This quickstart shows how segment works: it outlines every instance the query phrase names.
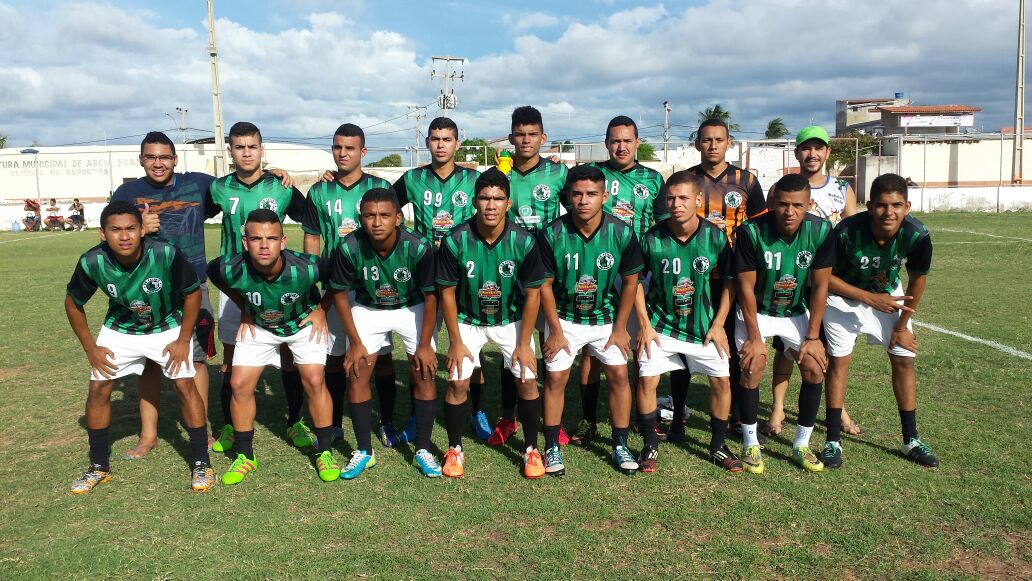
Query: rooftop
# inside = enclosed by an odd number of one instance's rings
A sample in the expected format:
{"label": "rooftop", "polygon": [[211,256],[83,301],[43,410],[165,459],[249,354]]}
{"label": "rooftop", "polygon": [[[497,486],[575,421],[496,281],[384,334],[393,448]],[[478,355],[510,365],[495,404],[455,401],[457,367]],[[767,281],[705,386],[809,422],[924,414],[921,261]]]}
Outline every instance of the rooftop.
{"label": "rooftop", "polygon": [[958,113],[973,113],[983,111],[979,108],[965,105],[948,104],[950,105],[917,105],[895,106],[887,106],[879,107],[878,110],[894,114],[935,114]]}

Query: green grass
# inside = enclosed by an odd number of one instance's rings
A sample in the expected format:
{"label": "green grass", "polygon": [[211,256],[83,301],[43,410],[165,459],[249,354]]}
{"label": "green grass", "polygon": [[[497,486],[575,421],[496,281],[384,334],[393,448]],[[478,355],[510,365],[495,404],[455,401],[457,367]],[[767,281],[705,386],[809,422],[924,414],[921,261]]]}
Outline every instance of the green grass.
{"label": "green grass", "polygon": [[[471,578],[798,577],[857,578],[1026,577],[1032,576],[1032,489],[1027,448],[1031,362],[943,334],[919,329],[919,429],[943,461],[934,472],[906,462],[899,456],[899,421],[889,385],[887,359],[879,349],[858,345],[847,401],[867,434],[845,442],[847,466],[838,471],[808,475],[789,462],[791,427],[767,447],[767,475],[727,475],[702,459],[708,437],[705,389],[696,378],[687,446],[663,445],[659,473],[624,477],[608,466],[608,446],[566,450],[566,478],[523,481],[515,448],[493,449],[466,439],[467,477],[458,481],[424,479],[410,463],[411,451],[378,449],[379,465],[355,482],[320,483],[306,455],[285,443],[278,373],[267,372],[258,391],[259,414],[255,445],[263,466],[242,485],[191,494],[183,454],[187,445],[172,390],[164,390],[159,448],[148,459],[132,463],[118,459],[134,442],[138,426],[134,380],[116,387],[112,429],[114,479],[83,498],[68,494],[68,485],[87,466],[83,410],[87,378],[87,362],[66,323],[61,304],[75,257],[97,241],[97,231],[56,235],[0,234],[0,422],[0,578],[275,578],[294,577]],[[1030,352],[1032,308],[1027,292],[1032,264],[1032,243],[943,230],[964,230],[1022,238],[1032,238],[1032,215],[941,214],[923,216],[936,241],[933,271],[917,319]],[[488,410],[498,411],[496,365],[489,365]],[[104,301],[96,297],[87,310],[96,328]],[[580,416],[572,389],[566,422],[571,427]],[[225,456],[212,455],[218,473],[231,463]],[[765,418],[770,395],[765,382],[760,417]],[[440,417],[433,442],[446,445]],[[217,248],[217,231],[208,229],[209,249]],[[209,417],[219,418],[216,389]],[[301,233],[292,228],[290,246],[297,247]],[[789,423],[794,421],[794,388],[790,395]],[[408,409],[400,387],[399,417]],[[335,450],[342,463],[349,447]]]}

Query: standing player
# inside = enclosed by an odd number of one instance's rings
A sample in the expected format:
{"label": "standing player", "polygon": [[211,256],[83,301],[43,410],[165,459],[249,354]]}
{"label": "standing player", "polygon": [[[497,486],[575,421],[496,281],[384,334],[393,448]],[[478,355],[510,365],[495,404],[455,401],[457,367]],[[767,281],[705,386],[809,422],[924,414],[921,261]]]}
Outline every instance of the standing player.
{"label": "standing player", "polygon": [[329,482],[339,478],[340,470],[330,450],[332,439],[332,402],[324,382],[327,328],[317,284],[329,279],[327,264],[314,256],[286,250],[286,238],[279,215],[269,207],[248,212],[241,238],[244,251],[221,256],[208,264],[208,277],[241,312],[233,357],[233,377],[231,403],[233,442],[237,455],[231,467],[222,477],[223,484],[238,484],[260,466],[253,451],[254,422],[256,411],[254,392],[264,368],[269,365],[279,367],[281,347],[286,346],[291,352],[308,399],[309,409],[315,428],[316,466],[320,479]]}
{"label": "standing player", "polygon": [[445,414],[449,443],[443,470],[444,476],[461,477],[464,473],[462,436],[469,379],[485,345],[490,340],[499,346],[502,354],[503,376],[511,375],[514,386],[518,380],[518,407],[523,422],[525,446],[523,473],[528,478],[540,478],[545,472],[537,446],[541,412],[541,401],[536,382],[536,363],[532,335],[539,308],[539,291],[544,275],[534,235],[510,222],[506,215],[511,208],[509,179],[500,171],[492,168],[480,176],[475,185],[476,213],[473,218],[455,228],[442,242],[438,255],[437,281],[450,340],[448,363],[450,383],[445,399]]}
{"label": "standing player", "polygon": [[[89,442],[90,466],[82,478],[72,483],[71,492],[81,494],[110,479],[108,431],[111,417],[110,397],[115,378],[143,373],[145,361],[154,361],[173,382],[180,401],[184,423],[187,427],[192,457],[192,489],[204,491],[213,485],[214,477],[207,453],[207,434],[204,408],[193,380],[194,368],[191,362],[194,326],[201,304],[200,283],[184,257],[175,247],[151,238],[144,239],[142,216],[132,204],[112,201],[101,213],[101,243],[81,256],[67,288],[65,308],[70,325],[86,352],[92,370],[86,409],[86,420]],[[109,307],[101,330],[95,341],[91,335],[83,306],[100,287],[109,299]]]}
{"label": "standing player", "polygon": [[[654,472],[657,468],[659,439],[657,431],[656,390],[663,372],[687,369],[708,376],[710,389],[711,426],[710,458],[717,465],[731,472],[742,471],[741,462],[725,444],[731,395],[728,361],[729,346],[724,327],[733,295],[733,267],[730,247],[724,232],[709,222],[698,217],[696,207],[702,191],[702,178],[685,170],[673,174],[667,182],[665,196],[671,217],[658,223],[646,233],[641,242],[645,266],[651,277],[647,299],[642,289],[637,292],[636,309],[641,329],[638,350],[640,368],[637,399],[639,425],[646,444],[638,460],[641,472]],[[712,294],[712,278],[722,281],[722,291],[717,297]]]}
{"label": "standing player", "polygon": [[[558,442],[566,386],[575,354],[585,347],[603,364],[608,380],[613,439],[613,463],[622,473],[634,473],[639,466],[626,446],[630,420],[631,394],[627,369],[627,357],[631,351],[626,326],[634,303],[639,273],[643,267],[639,244],[631,228],[602,209],[608,198],[603,174],[596,167],[578,166],[570,170],[567,183],[570,205],[570,213],[552,222],[539,235],[540,250],[546,273],[541,292],[541,302],[547,325],[545,342],[542,349],[546,364],[544,407],[545,472],[560,477],[565,471]],[[618,274],[622,281],[621,294],[618,300],[614,284]]]}
{"label": "standing player", "polygon": [[[874,179],[866,211],[841,221],[834,234],[837,239],[836,260],[832,273],[824,326],[828,342],[827,441],[822,454],[825,464],[836,468],[841,466],[840,421],[846,389],[846,381],[856,336],[866,334],[870,343],[879,343],[887,350],[892,370],[892,384],[901,420],[903,441],[902,453],[909,459],[923,466],[936,467],[940,463],[928,445],[919,439],[916,424],[916,382],[915,361],[917,346],[912,329],[911,318],[922,298],[931,264],[932,246],[930,235],[921,222],[909,215],[908,189],[904,178],[895,174],[886,174]],[[906,291],[902,291],[899,271],[906,264],[908,279]]]}
{"label": "standing player", "polygon": [[[376,188],[364,193],[361,203],[361,228],[345,238],[334,255],[331,285],[336,309],[349,340],[344,359],[344,370],[352,377],[349,392],[351,415],[358,445],[341,477],[352,480],[377,463],[371,444],[371,402],[370,379],[381,348],[388,345],[391,332],[401,337],[406,349],[413,378],[413,410],[415,417],[415,462],[425,476],[440,477],[441,465],[429,450],[431,434],[436,413],[436,349],[434,341],[437,305],[433,280],[434,266],[433,249],[427,241],[402,227],[403,217],[395,195],[391,190]],[[348,291],[354,291],[354,305],[350,300]]]}
{"label": "standing player", "polygon": [[745,470],[760,475],[764,470],[756,423],[759,384],[766,366],[767,350],[765,339],[772,336],[781,337],[787,353],[799,366],[802,377],[799,399],[799,418],[793,445],[793,457],[807,472],[823,471],[823,462],[810,450],[809,443],[820,403],[822,384],[828,360],[818,335],[825,308],[835,246],[830,223],[807,212],[810,200],[808,179],[798,174],[787,174],[775,184],[770,203],[771,212],[747,222],[736,231],[735,263],[738,280],[738,310],[736,314],[736,344],[741,355],[742,387],[739,400],[742,423],[744,453],[742,459]]}
{"label": "standing player", "polygon": [[[209,219],[222,213],[221,254],[224,258],[244,251],[243,242],[244,222],[251,212],[257,209],[267,209],[273,211],[282,223],[284,215],[301,222],[304,205],[304,195],[295,188],[286,186],[272,174],[262,169],[264,150],[260,130],[250,122],[237,122],[230,128],[228,148],[236,171],[213,182],[205,199],[206,215]],[[219,339],[224,344],[224,367],[221,396],[224,424],[218,439],[212,446],[215,451],[227,451],[233,448],[232,432],[235,422],[231,422],[229,401],[231,400],[234,346],[242,315],[237,304],[224,296],[220,300],[218,328]],[[315,436],[300,418],[304,392],[299,371],[287,360],[281,368],[282,383],[288,404],[287,435],[297,447],[313,446]]]}

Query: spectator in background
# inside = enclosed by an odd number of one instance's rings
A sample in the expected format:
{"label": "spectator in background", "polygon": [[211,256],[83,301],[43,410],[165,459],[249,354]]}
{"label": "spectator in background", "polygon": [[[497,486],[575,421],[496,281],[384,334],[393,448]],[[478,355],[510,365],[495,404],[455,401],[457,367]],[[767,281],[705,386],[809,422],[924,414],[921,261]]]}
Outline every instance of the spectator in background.
{"label": "spectator in background", "polygon": [[22,221],[24,230],[28,232],[39,231],[42,223],[41,216],[40,206],[37,201],[29,199],[24,199],[24,209],[26,214]]}
{"label": "spectator in background", "polygon": [[64,217],[59,214],[60,210],[55,198],[51,198],[49,204],[46,209],[47,215],[44,225],[48,231],[63,230],[64,226]]}
{"label": "spectator in background", "polygon": [[69,207],[70,216],[65,221],[65,229],[82,231],[86,230],[86,224],[84,214],[84,207],[78,198],[74,198],[72,203]]}

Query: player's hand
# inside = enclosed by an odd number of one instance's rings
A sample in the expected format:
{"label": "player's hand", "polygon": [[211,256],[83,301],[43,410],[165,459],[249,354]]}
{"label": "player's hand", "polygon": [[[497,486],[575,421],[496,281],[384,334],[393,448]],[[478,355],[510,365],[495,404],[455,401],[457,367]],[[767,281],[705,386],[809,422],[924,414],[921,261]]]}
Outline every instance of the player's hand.
{"label": "player's hand", "polygon": [[866,303],[873,308],[884,313],[892,313],[896,311],[914,312],[914,309],[903,305],[901,301],[908,300],[912,300],[913,296],[895,296],[884,293],[868,293]]}
{"label": "player's hand", "polygon": [[336,176],[335,172],[327,170],[320,176],[319,181],[324,182],[331,182],[335,180]]}
{"label": "player's hand", "polygon": [[438,363],[436,351],[430,344],[418,345],[412,361],[415,370],[423,380],[431,379],[436,375]]}
{"label": "player's hand", "polygon": [[247,339],[249,334],[252,339],[256,338],[256,329],[253,314],[242,310],[240,324],[236,336],[236,341],[239,342]]}
{"label": "player's hand", "polygon": [[85,350],[91,367],[97,374],[107,379],[111,379],[117,370],[114,364],[110,361],[114,359],[114,353],[109,348],[98,346]]}
{"label": "player's hand", "polygon": [[176,375],[180,368],[184,365],[189,366],[189,358],[191,353],[189,336],[186,340],[177,340],[168,344],[163,351],[162,355],[168,355],[168,360],[165,366],[165,370],[172,376]]}
{"label": "player's hand", "polygon": [[364,345],[360,342],[350,342],[349,346],[345,353],[343,363],[343,368],[346,375],[353,376],[357,378],[360,374],[361,366],[368,366],[372,364],[371,358]]}
{"label": "player's hand", "polygon": [[[528,379],[527,374],[528,369],[536,378],[537,374],[537,359],[533,350],[529,344],[523,344],[516,347],[511,362],[512,369],[520,368],[520,381],[525,381]],[[503,369],[503,373],[507,372]]]}
{"label": "player's hand", "polygon": [[158,214],[150,212],[149,203],[145,203],[143,212],[142,213],[142,226],[145,234],[152,234],[160,230],[160,219]]}
{"label": "player's hand", "polygon": [[800,363],[806,357],[812,357],[822,371],[826,373],[828,363],[826,351],[821,341],[817,340],[804,340],[799,351],[799,359]]}
{"label": "player's hand", "polygon": [[654,343],[657,347],[661,347],[661,341],[659,335],[650,324],[643,326],[639,334],[636,349],[637,356],[640,358],[644,355],[646,359],[651,359],[651,347]]}
{"label": "player's hand", "polygon": [[625,358],[629,358],[632,353],[630,345],[630,337],[625,327],[621,328],[614,328],[608,340],[603,349],[603,351],[608,350],[612,346],[617,346]]}
{"label": "player's hand", "polygon": [[545,361],[550,362],[554,360],[561,351],[565,350],[569,355],[573,355],[570,346],[563,333],[560,331],[555,333],[551,333],[545,340],[542,346],[542,353]]}
{"label": "player's hand", "polygon": [[309,340],[324,344],[328,344],[329,340],[329,336],[328,327],[326,319],[326,314],[321,307],[318,307],[310,313],[310,314],[300,321],[299,326],[303,328],[305,325],[310,324],[312,329],[310,333]]}
{"label": "player's hand", "polygon": [[757,339],[753,340],[751,339],[745,342],[739,352],[741,359],[741,367],[743,374],[751,376],[757,373],[762,374],[767,362],[768,355],[766,345],[764,341]]}
{"label": "player's hand", "polygon": [[455,341],[450,344],[447,356],[447,361],[449,377],[461,377],[460,370],[460,366],[465,358],[471,361],[470,365],[477,366],[471,353],[461,341]]}
{"label": "player's hand", "polygon": [[283,170],[278,168],[269,168],[269,173],[276,177],[280,179],[281,185],[285,188],[290,188],[294,187],[295,183],[290,174]]}
{"label": "player's hand", "polygon": [[915,336],[911,330],[905,328],[901,330],[894,329],[890,335],[889,344],[890,349],[897,345],[900,347],[916,354],[918,351],[918,347]]}
{"label": "player's hand", "polygon": [[562,161],[561,156],[557,155],[553,155],[548,158],[551,162],[555,163],[559,163]]}
{"label": "player's hand", "polygon": [[704,338],[703,347],[707,346],[711,343],[715,343],[719,356],[723,359],[730,359],[730,352],[729,343],[723,326],[712,325]]}

